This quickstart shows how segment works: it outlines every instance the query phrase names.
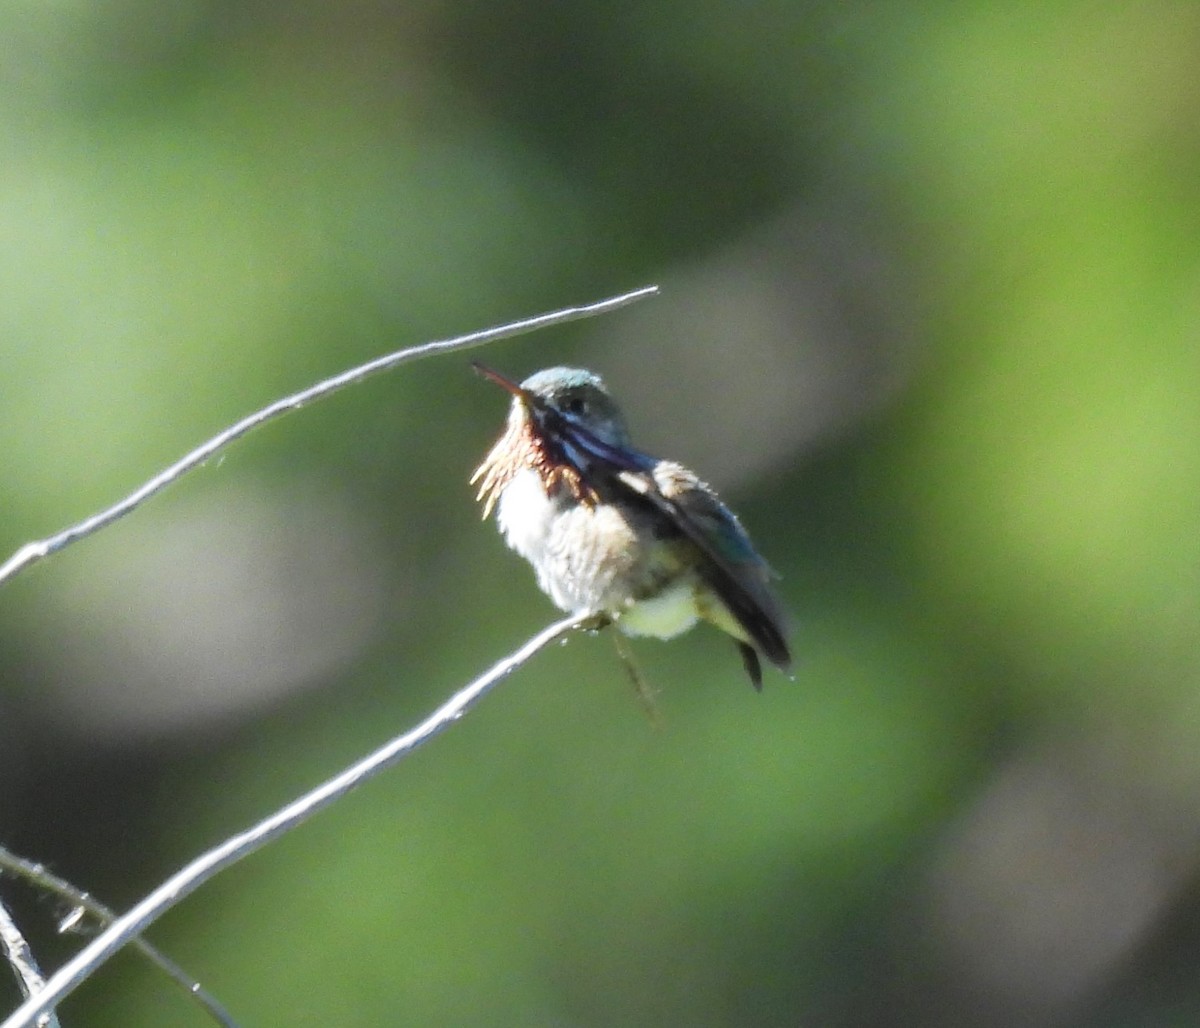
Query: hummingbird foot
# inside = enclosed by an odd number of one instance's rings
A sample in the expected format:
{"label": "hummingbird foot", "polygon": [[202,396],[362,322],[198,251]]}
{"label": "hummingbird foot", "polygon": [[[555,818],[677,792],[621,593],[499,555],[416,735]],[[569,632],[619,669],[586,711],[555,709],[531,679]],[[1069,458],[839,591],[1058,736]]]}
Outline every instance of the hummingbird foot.
{"label": "hummingbird foot", "polygon": [[612,615],[607,612],[601,611],[595,613],[579,624],[579,629],[590,634],[596,634],[613,624],[615,619]]}

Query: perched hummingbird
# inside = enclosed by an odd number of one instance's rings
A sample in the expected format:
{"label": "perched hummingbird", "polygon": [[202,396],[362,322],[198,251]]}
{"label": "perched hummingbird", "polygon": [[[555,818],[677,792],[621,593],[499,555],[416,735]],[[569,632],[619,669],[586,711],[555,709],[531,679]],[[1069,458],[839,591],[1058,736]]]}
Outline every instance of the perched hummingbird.
{"label": "perched hummingbird", "polygon": [[495,508],[499,527],[509,546],[532,563],[540,587],[563,611],[607,616],[627,635],[672,638],[703,618],[734,637],[754,688],[761,689],[760,653],[785,672],[791,660],[779,605],[768,585],[773,572],[755,550],[744,528],[711,488],[680,464],[657,459],[633,449],[621,412],[598,375],[584,369],[556,367],[537,372],[518,385],[494,370],[473,364],[480,373],[513,395],[506,429],[473,475],[485,519]]}

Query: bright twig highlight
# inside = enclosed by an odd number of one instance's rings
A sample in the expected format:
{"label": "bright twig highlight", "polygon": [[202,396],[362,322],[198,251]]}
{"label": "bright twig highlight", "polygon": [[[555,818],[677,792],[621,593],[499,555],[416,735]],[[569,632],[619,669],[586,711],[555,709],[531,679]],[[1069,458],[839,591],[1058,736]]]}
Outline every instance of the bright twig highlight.
{"label": "bright twig highlight", "polygon": [[53,536],[23,545],[0,567],[0,585],[22,570],[118,520],[232,443],[254,429],[283,414],[329,395],[345,387],[413,360],[477,346],[541,329],[606,313],[658,292],[658,286],[649,286],[586,305],[566,308],[446,340],[435,341],[391,353],[348,370],[274,402],[230,426],[193,450],[110,507],[93,515]]}
{"label": "bright twig highlight", "polygon": [[40,1016],[55,1007],[119,949],[144,932],[160,916],[221,871],[289,831],[369,779],[386,770],[467,713],[492,688],[546,646],[577,629],[596,626],[595,615],[573,615],[552,624],[452,696],[421,723],[249,829],[234,836],[193,860],[114,922],[46,981],[45,986],[21,1005],[0,1028],[32,1028]]}

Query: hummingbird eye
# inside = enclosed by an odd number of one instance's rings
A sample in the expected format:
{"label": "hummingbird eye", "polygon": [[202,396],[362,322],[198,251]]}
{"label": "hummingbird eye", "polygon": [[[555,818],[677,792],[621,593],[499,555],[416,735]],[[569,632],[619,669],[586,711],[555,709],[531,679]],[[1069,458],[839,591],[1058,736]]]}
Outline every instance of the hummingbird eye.
{"label": "hummingbird eye", "polygon": [[575,416],[581,416],[586,413],[587,407],[586,400],[579,396],[573,396],[566,399],[563,405],[564,411]]}

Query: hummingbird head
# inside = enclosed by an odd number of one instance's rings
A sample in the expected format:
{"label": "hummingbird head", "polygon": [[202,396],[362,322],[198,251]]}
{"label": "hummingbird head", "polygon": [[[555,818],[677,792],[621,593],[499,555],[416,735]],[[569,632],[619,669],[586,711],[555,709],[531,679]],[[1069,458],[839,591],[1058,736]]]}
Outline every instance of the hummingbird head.
{"label": "hummingbird head", "polygon": [[630,440],[623,416],[599,375],[585,369],[561,367],[544,369],[533,374],[518,385],[496,371],[476,363],[475,369],[513,395],[509,418],[511,423],[530,429],[540,436],[559,435],[581,429],[602,442],[614,447],[630,447]]}
{"label": "hummingbird head", "polygon": [[540,474],[548,492],[563,485],[580,501],[590,504],[596,500],[590,477],[595,468],[640,466],[646,459],[632,449],[622,414],[599,376],[585,369],[558,367],[538,371],[519,384],[498,372],[473,361],[475,370],[513,395],[506,430],[471,480],[481,482],[479,498],[484,504],[485,518],[516,471],[529,466]]}

